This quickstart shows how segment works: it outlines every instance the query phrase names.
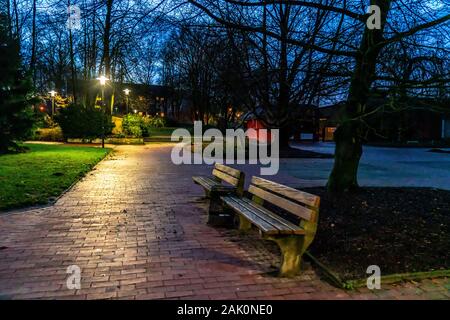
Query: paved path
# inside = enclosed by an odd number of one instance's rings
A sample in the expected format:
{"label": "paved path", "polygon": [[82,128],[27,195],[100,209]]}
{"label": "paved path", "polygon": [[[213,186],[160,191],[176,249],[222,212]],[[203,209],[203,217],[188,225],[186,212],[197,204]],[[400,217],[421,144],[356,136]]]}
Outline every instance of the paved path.
{"label": "paved path", "polygon": [[[410,282],[394,286],[383,285],[383,289],[372,292],[366,289],[350,292],[337,289],[321,280],[306,262],[302,275],[292,279],[277,278],[270,275],[279,258],[272,246],[266,246],[253,235],[240,237],[236,231],[214,228],[206,225],[205,202],[201,199],[202,191],[190,181],[193,174],[207,174],[211,170],[206,166],[176,166],[170,163],[170,147],[166,145],[118,147],[114,156],[104,160],[86,177],[52,207],[10,213],[0,215],[0,298],[7,299],[40,298],[89,299],[112,298],[135,299],[245,299],[249,298],[278,299],[449,299],[448,279],[428,280],[417,283]],[[81,290],[69,290],[66,285],[67,268],[74,264],[81,268]],[[293,184],[299,182],[280,173],[275,179]],[[255,168],[244,167],[248,174]]]}
{"label": "paved path", "polygon": [[[364,151],[360,163],[358,174],[358,180],[361,185],[366,186],[392,186],[431,187],[450,190],[450,154],[446,153],[441,153],[429,152],[430,148],[395,148],[364,146]],[[281,159],[282,164],[281,171],[292,176],[302,179],[310,185],[325,185],[333,164],[334,159]],[[302,149],[325,153],[334,154],[334,143],[319,143],[309,144],[293,144]]]}

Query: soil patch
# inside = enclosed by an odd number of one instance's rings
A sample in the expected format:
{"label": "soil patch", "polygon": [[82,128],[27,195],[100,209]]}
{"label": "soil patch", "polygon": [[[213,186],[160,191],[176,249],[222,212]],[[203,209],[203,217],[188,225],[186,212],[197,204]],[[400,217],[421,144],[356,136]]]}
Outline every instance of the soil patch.
{"label": "soil patch", "polygon": [[342,280],[358,279],[367,277],[366,270],[369,265],[378,265],[383,275],[399,273],[429,271],[450,269],[450,191],[427,188],[374,188],[363,188],[356,192],[337,196],[329,195],[324,188],[303,188],[302,190],[320,196],[321,200],[318,231],[309,251],[320,261],[340,276]]}

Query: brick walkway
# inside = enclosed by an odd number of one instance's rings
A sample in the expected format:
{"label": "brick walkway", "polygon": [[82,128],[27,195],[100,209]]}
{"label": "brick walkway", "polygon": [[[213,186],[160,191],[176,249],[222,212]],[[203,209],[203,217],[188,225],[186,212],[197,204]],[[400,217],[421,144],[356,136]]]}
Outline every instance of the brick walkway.
{"label": "brick walkway", "polygon": [[[170,161],[170,148],[166,145],[154,145],[145,147],[125,146],[118,147],[114,156],[105,160],[52,207],[0,214],[0,298],[7,299],[40,298],[89,299],[109,298],[144,299],[181,298],[186,299],[354,299],[450,299],[448,279],[427,280],[417,283],[409,282],[394,286],[384,285],[382,290],[371,292],[366,289],[351,291],[339,290],[321,280],[306,262],[301,276],[291,279],[276,278],[270,275],[278,258],[270,246],[266,246],[253,235],[240,237],[235,231],[209,227],[206,223],[205,203],[201,200],[202,190],[192,183],[191,175],[211,172],[207,166],[173,166]],[[81,290],[68,290],[66,284],[66,268],[71,265],[78,265],[82,271]],[[275,179],[283,180],[282,176]]]}

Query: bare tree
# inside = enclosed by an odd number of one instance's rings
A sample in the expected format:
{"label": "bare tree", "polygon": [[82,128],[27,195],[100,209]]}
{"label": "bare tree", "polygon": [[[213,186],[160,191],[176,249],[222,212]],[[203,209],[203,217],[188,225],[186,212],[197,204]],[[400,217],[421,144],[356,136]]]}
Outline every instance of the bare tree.
{"label": "bare tree", "polygon": [[[434,10],[422,2],[413,0],[398,2],[393,9],[391,0],[351,1],[283,1],[279,0],[271,1],[251,1],[225,0],[221,6],[211,1],[188,0],[188,2],[203,12],[211,19],[225,26],[255,34],[263,35],[276,40],[310,50],[318,54],[328,54],[341,63],[345,62],[351,66],[348,74],[350,78],[343,117],[335,135],[336,146],[334,166],[329,178],[328,187],[330,191],[345,191],[358,187],[357,174],[360,158],[362,154],[362,146],[364,134],[364,126],[361,120],[366,112],[366,107],[373,85],[377,78],[377,67],[382,52],[394,44],[427,30],[433,30],[437,32],[444,32],[440,27],[449,28],[444,24],[450,19],[450,15],[445,13],[445,7],[440,10]],[[277,6],[294,6],[308,8],[319,12],[324,11],[332,17],[327,22],[321,33],[316,36],[321,41],[311,41],[311,38],[295,37],[300,33],[293,33],[286,35],[284,27],[278,30],[268,29],[254,20],[254,13],[257,8],[266,8],[269,4],[274,12]],[[369,27],[367,21],[370,15],[354,11],[360,9],[366,10],[369,5],[376,5],[380,10],[380,26],[376,28]],[[329,31],[337,29],[336,16],[343,16],[348,26],[345,32],[338,33],[333,37],[328,37]],[[244,13],[239,20],[229,13],[234,9]],[[424,12],[420,17],[413,16],[415,11]],[[401,19],[401,23],[394,23],[395,19]],[[255,10],[243,10],[250,8]]]}

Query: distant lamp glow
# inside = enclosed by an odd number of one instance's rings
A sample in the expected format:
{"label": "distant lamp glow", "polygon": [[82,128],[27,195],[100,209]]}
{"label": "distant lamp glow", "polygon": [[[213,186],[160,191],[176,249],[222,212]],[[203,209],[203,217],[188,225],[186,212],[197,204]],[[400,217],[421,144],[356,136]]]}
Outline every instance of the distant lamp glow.
{"label": "distant lamp glow", "polygon": [[134,111],[135,115],[137,112],[137,110],[135,108]]}
{"label": "distant lamp glow", "polygon": [[50,97],[56,97],[54,96],[58,93],[57,92],[53,90],[48,93],[52,96]]}
{"label": "distant lamp glow", "polygon": [[103,76],[101,76],[98,78],[96,79],[99,80],[101,85],[104,86],[105,86],[107,80],[108,81],[109,79],[102,75]]}
{"label": "distant lamp glow", "polygon": [[129,105],[129,95],[131,91],[131,90],[127,88],[122,91],[125,93],[126,97],[126,112],[128,115]]}

